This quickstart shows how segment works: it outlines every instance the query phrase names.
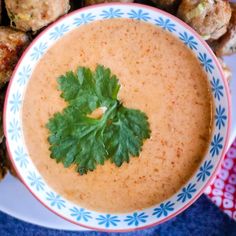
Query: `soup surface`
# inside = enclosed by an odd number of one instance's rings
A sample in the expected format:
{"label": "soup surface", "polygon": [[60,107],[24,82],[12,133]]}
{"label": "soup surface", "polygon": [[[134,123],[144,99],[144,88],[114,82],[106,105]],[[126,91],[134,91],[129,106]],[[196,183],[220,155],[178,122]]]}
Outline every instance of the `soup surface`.
{"label": "soup surface", "polygon": [[[38,169],[49,185],[66,198],[82,206],[95,210],[107,212],[125,212],[145,208],[162,201],[174,194],[193,174],[199,165],[207,148],[211,132],[212,100],[206,75],[197,59],[185,45],[166,31],[146,23],[127,19],[111,19],[87,24],[73,31],[58,41],[47,52],[39,62],[34,71],[26,91],[22,113],[23,119],[24,137],[31,157]],[[66,104],[60,96],[58,89],[57,78],[69,70],[76,70],[78,66],[87,66],[94,70],[97,64],[101,64],[111,69],[112,73],[118,76],[121,87],[119,98],[126,107],[140,109],[148,115],[151,131],[151,138],[145,141],[141,155],[137,158],[132,158],[129,164],[125,163],[119,168],[107,161],[103,166],[98,166],[96,170],[85,175],[81,176],[72,168],[65,168],[50,157],[49,144],[47,140],[49,133],[45,125],[55,112],[62,111]]]}

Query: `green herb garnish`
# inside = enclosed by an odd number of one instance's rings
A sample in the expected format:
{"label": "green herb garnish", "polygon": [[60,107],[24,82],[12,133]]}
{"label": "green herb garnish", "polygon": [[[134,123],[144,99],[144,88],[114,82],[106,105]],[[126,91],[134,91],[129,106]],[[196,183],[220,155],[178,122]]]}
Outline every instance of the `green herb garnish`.
{"label": "green herb garnish", "polygon": [[[144,140],[150,137],[150,131],[147,116],[141,111],[124,107],[117,97],[120,87],[117,77],[111,74],[110,69],[98,65],[94,73],[89,68],[79,67],[77,73],[69,72],[58,78],[59,88],[62,92],[61,97],[69,104],[62,112],[54,114],[47,124],[50,134],[48,140],[50,144],[51,157],[64,164],[65,168],[75,164],[78,172],[82,175],[95,169],[98,164],[104,165],[105,160],[110,159],[117,167],[121,166],[123,162],[129,162],[130,156],[139,156]],[[107,110],[98,118],[91,117],[91,113],[95,110],[104,106]]]}

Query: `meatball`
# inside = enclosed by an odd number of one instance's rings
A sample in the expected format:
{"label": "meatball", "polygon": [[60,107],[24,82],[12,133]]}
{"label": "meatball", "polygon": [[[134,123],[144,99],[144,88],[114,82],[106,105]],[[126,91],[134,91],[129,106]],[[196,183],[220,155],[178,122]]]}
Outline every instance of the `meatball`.
{"label": "meatball", "polygon": [[228,27],[227,33],[222,36],[219,40],[216,45],[215,52],[218,56],[229,55],[235,53],[236,53],[236,3],[232,4],[231,3],[232,10],[232,14],[229,26]]}
{"label": "meatball", "polygon": [[70,0],[18,0],[5,0],[6,7],[9,17],[11,21],[11,25],[17,29],[24,31],[36,31],[47,25],[55,20],[60,16],[68,12],[70,8],[69,1]]}
{"label": "meatball", "polygon": [[85,4],[86,6],[96,4],[102,3],[115,2],[123,2],[124,3],[133,2],[133,0],[117,0],[119,1],[115,0],[85,0]]}
{"label": "meatball", "polygon": [[2,87],[9,79],[11,75],[15,65],[17,62],[22,52],[29,42],[29,40],[28,36],[24,33],[20,31],[15,30],[8,27],[2,27],[4,26],[0,27],[0,87]]}
{"label": "meatball", "polygon": [[206,40],[214,40],[219,38],[227,31],[227,27],[229,23],[231,16],[231,9],[230,5],[228,1],[218,0],[183,0],[181,3],[177,13],[179,18],[180,18],[192,27]]}
{"label": "meatball", "polygon": [[224,76],[227,80],[229,82],[232,77],[232,72],[230,68],[228,66],[223,60],[223,59],[218,57],[218,59],[222,68]]}

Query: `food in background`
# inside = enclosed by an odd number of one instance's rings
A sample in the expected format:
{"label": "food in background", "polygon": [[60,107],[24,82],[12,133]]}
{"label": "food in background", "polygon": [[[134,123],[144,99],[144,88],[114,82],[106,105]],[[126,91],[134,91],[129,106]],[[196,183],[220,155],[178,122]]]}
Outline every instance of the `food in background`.
{"label": "food in background", "polygon": [[218,58],[219,61],[221,65],[224,75],[228,82],[231,80],[232,76],[232,72],[230,68],[228,66],[223,60],[222,58]]}
{"label": "food in background", "polygon": [[180,5],[178,12],[178,17],[183,20],[192,27],[206,40],[215,40],[219,38],[226,33],[227,29],[231,16],[231,9],[230,5],[228,1],[218,0],[203,0],[197,1],[187,0],[183,0]]}
{"label": "food in background", "polygon": [[0,87],[1,87],[9,80],[15,65],[17,62],[21,54],[29,42],[29,40],[28,36],[24,33],[20,31],[12,29],[9,27],[0,26]]}
{"label": "food in background", "polygon": [[70,7],[69,0],[17,0],[19,1],[11,0],[5,0],[6,7],[7,9],[8,15],[11,21],[11,25],[16,28],[23,31],[36,31],[47,25],[55,20],[60,16],[65,14],[69,11]]}
{"label": "food in background", "polygon": [[226,55],[230,55],[234,53],[236,53],[236,3],[232,4],[231,3],[232,10],[232,14],[230,22],[228,28],[227,33],[222,36],[217,43],[215,50],[215,53],[219,56]]}
{"label": "food in background", "polygon": [[133,0],[85,0],[85,4],[86,6],[96,4],[110,2],[123,2],[124,3],[133,2]]}

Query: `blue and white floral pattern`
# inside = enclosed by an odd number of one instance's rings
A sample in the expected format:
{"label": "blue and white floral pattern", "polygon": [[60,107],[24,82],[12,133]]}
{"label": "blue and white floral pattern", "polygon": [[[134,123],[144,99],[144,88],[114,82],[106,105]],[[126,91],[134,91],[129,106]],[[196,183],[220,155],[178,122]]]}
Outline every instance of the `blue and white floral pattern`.
{"label": "blue and white floral pattern", "polygon": [[133,19],[138,20],[148,21],[150,18],[149,13],[147,12],[145,12],[141,9],[137,10],[138,11],[134,10],[131,10],[128,14],[129,18]]}
{"label": "blue and white floral pattern", "polygon": [[105,225],[106,228],[109,228],[111,226],[117,226],[117,223],[121,221],[118,218],[118,216],[113,216],[109,214],[106,215],[100,215],[95,219],[97,220],[99,225]]}
{"label": "blue and white floral pattern", "polygon": [[211,171],[213,167],[211,160],[209,161],[205,161],[203,165],[200,168],[200,170],[198,174],[197,175],[197,181],[205,181],[206,178],[210,176],[211,172]]}
{"label": "blue and white floral pattern", "polygon": [[26,168],[29,162],[28,159],[27,155],[24,151],[23,147],[19,147],[19,145],[15,151],[14,150],[15,158],[16,162],[18,162],[21,168]]}
{"label": "blue and white floral pattern", "polygon": [[80,15],[82,16],[77,18],[77,16],[74,20],[74,23],[77,27],[83,24],[86,24],[93,21],[95,17],[96,16],[91,13],[87,13],[89,14],[82,14]]}
{"label": "blue and white floral pattern", "polygon": [[216,108],[215,121],[216,119],[216,125],[219,129],[220,131],[221,127],[224,127],[227,119],[226,112],[225,108],[223,108],[220,104],[218,108]]}
{"label": "blue and white floral pattern", "polygon": [[41,43],[37,46],[33,47],[32,51],[33,51],[31,54],[31,60],[36,61],[44,54],[47,48],[47,43],[45,42],[46,43]]}
{"label": "blue and white floral pattern", "polygon": [[198,45],[197,41],[195,41],[194,37],[192,35],[188,35],[187,32],[183,32],[185,33],[180,33],[179,36],[180,40],[182,40],[186,46],[187,45],[190,49],[194,50],[193,49],[197,50],[197,45]]}
{"label": "blue and white floral pattern", "polygon": [[[220,70],[214,58],[208,50],[204,46],[199,38],[190,30],[168,15],[157,10],[138,5],[115,5],[98,5],[92,8],[82,9],[60,20],[49,28],[41,35],[37,39],[28,50],[23,57],[13,76],[6,101],[6,120],[5,129],[11,155],[17,169],[29,189],[49,208],[73,222],[103,230],[130,230],[141,227],[160,222],[178,213],[186,204],[190,204],[208,182],[212,173],[214,173],[219,162],[224,152],[223,148],[227,139],[226,136],[228,132],[230,115],[228,99],[229,95],[226,87],[226,83],[222,78]],[[48,49],[59,39],[72,30],[83,25],[97,20],[110,19],[112,18],[127,18],[135,20],[147,22],[168,31],[183,42],[195,55],[199,60],[207,74],[208,79],[210,83],[214,106],[215,107],[214,122],[212,129],[212,136],[209,149],[200,166],[195,175],[175,194],[164,202],[139,212],[132,212],[124,214],[104,214],[84,208],[65,199],[48,186],[48,185],[34,166],[24,142],[22,130],[22,121],[21,112],[24,93],[36,65]]]}
{"label": "blue and white floral pattern", "polygon": [[75,217],[77,221],[82,221],[82,220],[86,222],[88,222],[91,218],[92,220],[91,212],[87,211],[83,208],[78,209],[77,207],[72,207],[74,208],[70,209],[71,213],[71,216]]}
{"label": "blue and white floral pattern", "polygon": [[172,21],[169,19],[165,19],[162,17],[157,18],[159,19],[155,19],[156,25],[161,27],[165,30],[170,31],[168,32],[172,32],[176,31],[175,26],[174,22],[173,24]]}
{"label": "blue and white floral pattern", "polygon": [[166,203],[162,203],[161,202],[160,207],[154,209],[153,215],[154,215],[158,218],[162,216],[167,216],[169,213],[170,212],[174,210],[174,203],[173,203],[169,201]]}
{"label": "blue and white floral pattern", "polygon": [[18,141],[18,140],[20,136],[20,130],[21,130],[19,122],[13,118],[13,119],[11,122],[10,120],[8,132],[10,136],[10,139],[14,141]]}
{"label": "blue and white floral pattern", "polygon": [[64,24],[63,24],[59,26],[56,26],[54,30],[54,31],[50,33],[50,39],[53,40],[59,39],[61,37],[67,32],[69,31],[69,26]]}
{"label": "blue and white floral pattern", "polygon": [[54,206],[58,208],[59,209],[64,208],[65,206],[65,202],[61,197],[60,195],[56,194],[53,192],[48,192],[47,194],[46,192],[47,198],[47,199],[50,203],[51,206]]}
{"label": "blue and white floral pattern", "polygon": [[213,64],[212,64],[213,62],[211,58],[208,58],[207,54],[205,53],[199,53],[199,54],[198,58],[201,63],[201,64],[204,68],[206,72],[208,72],[212,73],[212,72],[214,68]]}
{"label": "blue and white floral pattern", "polygon": [[26,67],[25,65],[19,73],[19,77],[17,81],[20,86],[26,85],[25,84],[28,79],[29,79],[31,71],[31,68],[28,64]]}
{"label": "blue and white floral pattern", "polygon": [[177,195],[178,199],[177,197],[177,201],[180,201],[184,203],[187,200],[192,198],[194,192],[195,193],[197,191],[196,188],[196,184],[191,184],[191,182],[188,186],[183,188],[181,193]]}
{"label": "blue and white floral pattern", "polygon": [[30,170],[28,177],[31,186],[36,188],[37,191],[45,190],[44,189],[45,184],[43,182],[41,177],[40,176],[36,176],[38,175],[34,172],[31,172]]}
{"label": "blue and white floral pattern", "polygon": [[103,10],[101,15],[103,19],[107,19],[118,18],[123,17],[121,16],[125,14],[119,9],[110,8],[109,10]]}
{"label": "blue and white floral pattern", "polygon": [[214,155],[219,155],[220,150],[223,148],[222,142],[223,144],[223,138],[220,134],[219,132],[217,135],[214,135],[213,140],[211,143],[211,147],[210,152],[212,157],[216,156]]}
{"label": "blue and white floral pattern", "polygon": [[144,212],[141,213],[135,212],[134,211],[133,215],[128,215],[124,221],[127,222],[128,226],[134,225],[135,226],[139,226],[141,224],[146,222],[148,217],[148,215]]}
{"label": "blue and white floral pattern", "polygon": [[19,112],[19,108],[21,103],[21,96],[18,90],[16,93],[12,95],[12,100],[10,100],[10,103],[9,101],[11,107],[10,110],[11,111],[15,114],[18,110]]}
{"label": "blue and white floral pattern", "polygon": [[221,86],[220,79],[216,79],[214,76],[211,82],[210,81],[212,88],[212,92],[213,90],[214,97],[218,99],[219,102],[221,98],[222,97],[224,96],[223,92],[224,88],[222,84]]}

